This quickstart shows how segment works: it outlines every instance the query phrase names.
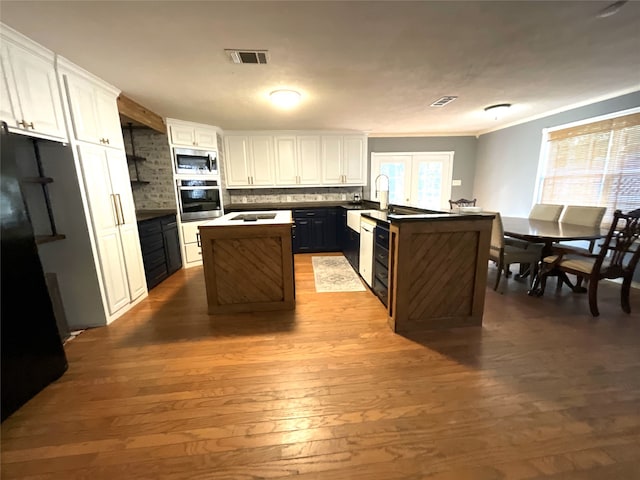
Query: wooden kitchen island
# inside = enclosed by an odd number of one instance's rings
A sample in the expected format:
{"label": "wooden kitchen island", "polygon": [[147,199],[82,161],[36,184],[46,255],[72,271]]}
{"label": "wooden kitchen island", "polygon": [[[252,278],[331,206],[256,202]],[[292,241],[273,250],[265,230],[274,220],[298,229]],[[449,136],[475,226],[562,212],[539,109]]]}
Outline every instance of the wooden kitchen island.
{"label": "wooden kitchen island", "polygon": [[292,218],[291,211],[281,211],[240,212],[230,213],[199,226],[203,260],[203,264],[209,314],[279,310],[292,310],[295,306],[295,294],[291,232],[292,228]]}
{"label": "wooden kitchen island", "polygon": [[443,213],[418,215],[387,215],[390,222],[388,300],[389,325],[396,332],[402,334],[425,330],[482,325],[489,250],[493,214],[460,215]]}

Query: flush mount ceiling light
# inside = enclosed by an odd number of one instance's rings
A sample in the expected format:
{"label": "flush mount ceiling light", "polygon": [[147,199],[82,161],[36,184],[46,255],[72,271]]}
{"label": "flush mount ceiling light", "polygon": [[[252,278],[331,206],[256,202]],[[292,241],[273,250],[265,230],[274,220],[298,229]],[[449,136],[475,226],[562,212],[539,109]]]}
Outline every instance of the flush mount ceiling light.
{"label": "flush mount ceiling light", "polygon": [[511,106],[511,104],[506,103],[502,104],[498,104],[486,107],[484,110],[486,112],[490,115],[496,120],[505,114]]}
{"label": "flush mount ceiling light", "polygon": [[299,103],[301,98],[301,94],[294,90],[282,89],[272,91],[269,95],[271,100],[273,104],[279,108],[286,109],[290,109],[294,107]]}

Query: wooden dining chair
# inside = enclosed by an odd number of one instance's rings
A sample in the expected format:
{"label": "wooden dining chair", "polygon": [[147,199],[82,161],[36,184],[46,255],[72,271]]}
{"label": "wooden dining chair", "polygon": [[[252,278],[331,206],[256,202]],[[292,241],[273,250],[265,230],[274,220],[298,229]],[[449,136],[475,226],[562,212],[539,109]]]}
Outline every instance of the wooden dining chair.
{"label": "wooden dining chair", "polygon": [[457,208],[464,207],[475,207],[476,205],[476,199],[469,200],[464,198],[461,198],[457,200],[449,200],[450,208],[451,212],[452,211],[457,207]]}
{"label": "wooden dining chair", "polygon": [[529,269],[532,273],[530,282],[535,277],[535,273],[542,255],[542,250],[545,244],[537,243],[523,242],[522,246],[506,244],[505,239],[502,218],[498,212],[487,212],[494,214],[491,236],[491,240],[489,256],[490,260],[496,263],[498,270],[494,290],[497,291],[502,275],[503,271],[508,278],[510,264],[529,264]]}
{"label": "wooden dining chair", "polygon": [[[633,274],[640,258],[640,248],[637,244],[640,234],[640,208],[624,215],[619,209],[615,211],[612,224],[597,254],[592,253],[582,249],[577,250],[567,246],[553,246],[553,255],[544,258],[541,264],[539,277],[529,295],[543,296],[545,289],[546,281],[549,276],[558,276],[561,282],[567,273],[576,275],[580,278],[589,279],[588,292],[590,311],[593,316],[598,316],[599,312],[597,304],[597,292],[599,281],[603,279],[613,279],[622,278],[621,297],[621,307],[626,313],[630,313],[629,295]],[[583,287],[575,286],[574,292],[585,292]]]}
{"label": "wooden dining chair", "polygon": [[531,210],[528,217],[529,219],[536,220],[552,221],[557,222],[559,219],[565,205],[553,204],[543,204],[539,203],[534,205]]}

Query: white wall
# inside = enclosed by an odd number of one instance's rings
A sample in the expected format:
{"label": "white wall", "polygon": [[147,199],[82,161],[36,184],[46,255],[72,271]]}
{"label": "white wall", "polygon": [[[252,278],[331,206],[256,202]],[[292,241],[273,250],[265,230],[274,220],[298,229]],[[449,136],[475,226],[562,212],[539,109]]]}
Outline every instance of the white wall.
{"label": "white wall", "polygon": [[542,128],[548,128],[640,106],[640,91],[577,108],[480,136],[478,140],[473,195],[484,209],[499,211],[506,216],[527,216],[533,203],[535,186],[542,138]]}

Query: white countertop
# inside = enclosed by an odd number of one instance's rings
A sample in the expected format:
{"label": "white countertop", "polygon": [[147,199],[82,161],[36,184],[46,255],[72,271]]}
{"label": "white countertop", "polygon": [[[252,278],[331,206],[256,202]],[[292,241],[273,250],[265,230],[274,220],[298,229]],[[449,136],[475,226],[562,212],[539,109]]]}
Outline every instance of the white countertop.
{"label": "white countertop", "polygon": [[[291,210],[275,210],[273,211],[245,211],[228,213],[223,216],[202,224],[200,227],[212,226],[263,225],[290,224],[293,223]],[[255,219],[247,221],[244,218]]]}

